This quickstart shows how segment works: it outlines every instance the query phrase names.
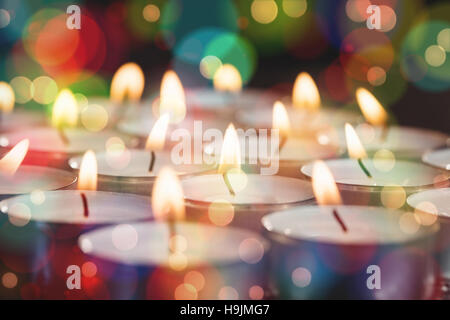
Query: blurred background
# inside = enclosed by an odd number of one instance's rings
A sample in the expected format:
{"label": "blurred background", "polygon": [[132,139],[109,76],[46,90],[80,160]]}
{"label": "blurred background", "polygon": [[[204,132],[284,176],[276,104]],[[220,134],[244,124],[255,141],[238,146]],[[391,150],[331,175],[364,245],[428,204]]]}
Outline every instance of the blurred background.
{"label": "blurred background", "polygon": [[[42,109],[48,112],[59,89],[69,86],[76,94],[77,99],[85,102],[92,96],[107,96],[112,75],[124,62],[134,61],[142,67],[146,76],[145,95],[158,93],[163,72],[170,68],[177,72],[186,88],[211,86],[211,77],[221,64],[229,63],[239,68],[245,87],[255,87],[276,92],[281,96],[290,94],[296,75],[302,71],[309,71],[317,82],[325,104],[350,109],[357,108],[354,97],[356,87],[363,86],[372,91],[400,124],[434,129],[450,133],[450,2],[446,0],[437,1],[415,0],[246,0],[242,1],[220,0],[154,0],[100,1],[0,0],[0,80],[9,82],[15,91],[17,104],[29,108]],[[66,27],[67,7],[75,4],[81,8],[81,30],[70,30]],[[372,4],[380,7],[381,30],[368,30],[366,22],[369,15],[366,10]]]}

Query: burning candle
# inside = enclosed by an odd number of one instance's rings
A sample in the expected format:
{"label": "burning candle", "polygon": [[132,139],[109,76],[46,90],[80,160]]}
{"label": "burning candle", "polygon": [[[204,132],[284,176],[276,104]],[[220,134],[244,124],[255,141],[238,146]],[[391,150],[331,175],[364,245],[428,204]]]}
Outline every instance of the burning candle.
{"label": "burning candle", "polygon": [[212,299],[235,298],[248,299],[251,295],[251,289],[257,287],[261,292],[264,285],[264,256],[268,246],[265,240],[250,232],[231,228],[222,228],[199,224],[188,223],[180,221],[184,216],[183,190],[175,172],[168,168],[163,168],[154,187],[152,201],[153,213],[158,221],[152,222],[121,225],[104,228],[82,235],[79,240],[80,248],[99,266],[98,270],[108,279],[108,288],[112,298],[129,299]]}
{"label": "burning candle", "polygon": [[53,128],[47,127],[38,127],[5,133],[0,136],[0,141],[2,141],[2,147],[8,148],[22,140],[27,138],[30,142],[30,150],[25,161],[28,163],[57,166],[67,166],[68,157],[83,153],[90,149],[97,151],[104,150],[109,139],[114,137],[118,137],[127,144],[132,146],[138,143],[131,138],[108,130],[97,132],[93,132],[79,128],[75,128],[78,122],[78,108],[77,103],[73,95],[68,89],[64,89],[60,93],[54,103],[52,117],[52,122]]}
{"label": "burning candle", "polygon": [[89,297],[89,292],[76,290],[71,291],[68,287],[70,273],[66,273],[69,266],[76,266],[80,268],[89,262],[78,249],[77,242],[78,236],[85,231],[110,224],[123,223],[130,221],[143,220],[152,218],[152,213],[148,197],[107,192],[95,191],[96,183],[96,163],[95,156],[92,151],[88,151],[84,158],[78,182],[78,190],[48,191],[36,192],[7,199],[3,201],[0,208],[3,214],[7,219],[0,227],[0,240],[3,244],[0,251],[1,260],[12,271],[16,273],[22,284],[30,282],[40,288],[39,295],[34,298],[49,299],[62,299],[72,297]]}
{"label": "burning candle", "polygon": [[[329,143],[324,138],[323,133],[333,127],[340,127],[346,122],[357,123],[361,120],[358,115],[352,112],[331,108],[322,108],[321,98],[317,87],[313,79],[308,73],[302,72],[297,76],[292,93],[292,107],[288,109],[289,118],[292,124],[291,133],[294,136],[304,137],[316,139],[323,144]],[[272,122],[272,110],[268,108],[247,108],[237,112],[236,117],[240,123],[246,127],[255,128],[271,128]],[[258,114],[257,118],[254,114]]]}
{"label": "burning candle", "polygon": [[[97,154],[99,179],[99,190],[108,191],[123,192],[147,195],[153,184],[158,173],[162,167],[173,163],[170,150],[163,150],[165,145],[166,133],[169,121],[169,115],[164,113],[155,123],[150,133],[146,142],[145,149],[126,149],[125,146]],[[195,174],[212,169],[211,166],[200,164],[181,164],[174,166],[177,173],[182,176]],[[76,170],[80,168],[82,158],[78,156],[70,159],[69,162],[70,167]]]}
{"label": "burning candle", "polygon": [[16,130],[26,127],[45,123],[45,119],[41,113],[31,111],[21,110],[14,110],[15,102],[15,96],[14,92],[12,88],[8,83],[4,82],[0,82],[0,132],[4,132]]}
{"label": "burning candle", "polygon": [[450,148],[444,148],[425,153],[422,157],[423,162],[438,168],[449,171],[450,169]]}
{"label": "burning candle", "polygon": [[[400,126],[392,126],[388,125],[388,115],[378,100],[367,90],[363,88],[359,88],[356,92],[357,101],[366,120],[371,125],[362,125],[358,128],[358,132],[361,137],[364,144],[370,154],[374,154],[379,150],[388,150],[394,153],[397,158],[419,158],[425,151],[445,145],[448,136],[439,132],[429,130]],[[343,141],[342,137],[343,133],[339,131],[334,135],[329,135],[330,140],[338,143]]]}
{"label": "burning candle", "polygon": [[260,220],[262,216],[276,209],[285,208],[301,204],[311,199],[312,191],[309,183],[299,179],[273,175],[251,174],[244,173],[240,168],[241,157],[238,136],[232,124],[226,131],[220,157],[219,169],[217,173],[201,175],[187,178],[182,180],[183,188],[186,192],[187,218],[196,221],[206,221],[218,225],[232,225],[257,231],[261,229]]}
{"label": "burning candle", "polygon": [[439,231],[435,248],[436,257],[440,264],[440,272],[444,282],[443,292],[448,298],[450,286],[450,188],[443,188],[424,191],[409,196],[407,200],[408,205],[414,210],[414,217],[417,223],[421,225],[428,226],[439,223]]}
{"label": "burning candle", "polygon": [[36,166],[21,165],[22,162],[28,150],[29,144],[29,140],[22,140],[0,159],[0,199],[8,198],[15,195],[48,190],[55,190],[64,188],[69,186],[75,182],[76,177],[64,171],[44,167]]}
{"label": "burning candle", "polygon": [[[366,152],[353,127],[346,124],[348,152],[351,158],[330,160],[325,161],[332,172],[335,178],[345,203],[348,204],[358,204],[365,205],[370,204],[377,205],[382,204],[388,207],[398,209],[404,205],[407,195],[426,189],[437,187],[443,187],[447,185],[450,174],[423,164],[418,162],[397,160],[393,157],[375,157],[372,159],[366,159]],[[313,164],[311,163],[302,167],[301,172],[309,177],[312,177],[312,172]]]}
{"label": "burning candle", "polygon": [[375,207],[341,205],[341,198],[331,173],[323,162],[319,161],[314,164],[313,189],[319,206],[302,206],[264,216],[263,221],[267,236],[271,240],[270,269],[271,278],[282,299],[426,299],[432,297],[435,275],[432,266],[432,258],[428,253],[433,241],[437,228],[419,227],[411,219],[411,213]]}

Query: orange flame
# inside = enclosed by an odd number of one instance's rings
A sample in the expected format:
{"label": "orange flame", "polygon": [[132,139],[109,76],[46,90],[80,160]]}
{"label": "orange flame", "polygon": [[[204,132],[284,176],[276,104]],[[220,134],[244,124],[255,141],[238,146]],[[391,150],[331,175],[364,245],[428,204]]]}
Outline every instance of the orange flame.
{"label": "orange flame", "polygon": [[294,107],[301,109],[306,109],[310,111],[316,111],[320,108],[321,102],[320,94],[316,85],[312,77],[306,72],[301,72],[297,77],[295,81],[293,91],[292,98]]}
{"label": "orange flame", "polygon": [[218,173],[227,173],[229,170],[234,169],[240,170],[241,159],[240,150],[240,146],[238,137],[237,133],[233,124],[229,124],[228,128],[226,130],[222,147],[220,161],[218,171]]}
{"label": "orange flame", "polygon": [[163,167],[157,177],[154,184],[152,195],[152,206],[154,215],[157,220],[181,220],[185,217],[184,194],[180,182],[176,173],[170,167]]}
{"label": "orange flame", "polygon": [[27,153],[29,146],[29,139],[25,139],[17,143],[0,161],[0,172],[4,174],[13,176],[18,169]]}
{"label": "orange flame", "polygon": [[4,113],[9,113],[13,110],[15,102],[15,96],[14,92],[12,88],[8,83],[4,82],[0,82],[0,111]]}
{"label": "orange flame", "polygon": [[316,161],[313,166],[312,181],[313,190],[317,201],[320,205],[338,205],[342,203],[342,200],[336,184],[332,174],[326,164],[322,161]]}
{"label": "orange flame", "polygon": [[242,88],[242,79],[240,74],[236,67],[230,64],[224,64],[214,73],[213,83],[215,90],[219,91],[232,92],[240,92]]}
{"label": "orange flame", "polygon": [[164,147],[166,134],[169,122],[169,118],[170,119],[168,114],[164,114],[156,121],[147,139],[145,149],[155,151],[162,150]]}
{"label": "orange flame", "polygon": [[58,95],[53,106],[52,117],[52,123],[54,127],[70,126],[72,127],[77,125],[78,117],[78,105],[76,100],[72,92],[68,89],[63,89]]}
{"label": "orange flame", "polygon": [[123,102],[126,97],[132,102],[136,102],[140,100],[144,89],[145,80],[143,72],[141,68],[135,63],[130,62],[123,65],[117,70],[112,79],[110,97],[112,101],[118,103]]}
{"label": "orange flame", "polygon": [[276,101],[273,108],[273,123],[272,127],[279,130],[282,137],[288,137],[291,129],[289,117],[285,107],[280,101]]}
{"label": "orange flame", "polygon": [[96,157],[94,151],[88,150],[84,155],[80,166],[78,184],[78,190],[97,190],[97,162]]}
{"label": "orange flame", "polygon": [[375,126],[380,126],[384,125],[387,121],[388,116],[385,110],[380,103],[369,91],[364,88],[358,88],[356,92],[356,96],[358,104],[366,120],[371,124]]}
{"label": "orange flame", "polygon": [[181,82],[179,78],[175,72],[169,69],[164,75],[161,83],[159,113],[162,114],[168,113],[170,115],[170,119],[172,123],[178,123],[182,121],[185,117],[186,113],[186,101],[184,89]]}
{"label": "orange flame", "polygon": [[345,126],[345,130],[347,146],[348,152],[350,157],[356,159],[362,159],[367,157],[366,151],[365,150],[355,130],[354,129],[350,124],[346,123]]}

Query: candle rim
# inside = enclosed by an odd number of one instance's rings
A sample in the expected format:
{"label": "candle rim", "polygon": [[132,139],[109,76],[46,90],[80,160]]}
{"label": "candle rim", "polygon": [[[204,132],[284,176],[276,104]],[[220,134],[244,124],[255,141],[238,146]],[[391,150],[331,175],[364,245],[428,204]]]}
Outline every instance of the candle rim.
{"label": "candle rim", "polygon": [[[422,157],[422,161],[426,164],[438,169],[447,170],[445,171],[450,171],[450,145],[449,147],[445,147],[428,151],[424,153]],[[448,153],[449,158],[449,162],[447,164],[443,163],[439,163],[438,164],[437,159],[433,158],[442,154],[446,155],[444,154]]]}
{"label": "candle rim", "polygon": [[[424,211],[424,209],[416,207],[422,202],[426,201],[430,202],[434,204],[430,199],[431,198],[435,199],[436,197],[440,200],[442,196],[445,199],[450,199],[450,187],[445,188],[441,188],[425,190],[412,194],[407,197],[406,201],[409,206],[414,209],[419,209],[420,211]],[[450,212],[446,214],[438,210],[437,216],[441,219],[444,219],[448,223],[450,223]],[[435,214],[434,213],[427,211],[424,212],[431,214]]]}

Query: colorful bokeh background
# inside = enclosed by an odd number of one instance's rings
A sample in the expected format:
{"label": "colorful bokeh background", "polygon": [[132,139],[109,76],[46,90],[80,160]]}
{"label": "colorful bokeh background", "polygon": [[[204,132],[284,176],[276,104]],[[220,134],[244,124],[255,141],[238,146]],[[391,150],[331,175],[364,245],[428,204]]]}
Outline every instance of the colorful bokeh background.
{"label": "colorful bokeh background", "polygon": [[[78,99],[85,100],[92,96],[108,95],[112,73],[125,62],[134,61],[143,68],[146,78],[145,95],[158,91],[163,72],[171,67],[178,73],[185,87],[211,86],[211,77],[221,64],[230,63],[236,66],[241,73],[245,86],[279,91],[283,96],[289,94],[296,75],[302,71],[309,71],[316,80],[325,103],[346,108],[356,108],[354,93],[357,86],[364,86],[372,91],[400,124],[430,128],[450,133],[450,1],[404,0],[255,0],[241,1],[221,0],[207,1],[172,0],[81,1],[33,0],[0,0],[0,80],[9,82],[15,91],[17,104],[29,108],[48,110],[60,88],[69,87],[76,93]],[[81,30],[70,30],[66,27],[67,7],[75,4],[81,8]],[[381,12],[381,30],[368,30],[366,22],[369,15],[366,10],[371,5],[378,5]]]}

